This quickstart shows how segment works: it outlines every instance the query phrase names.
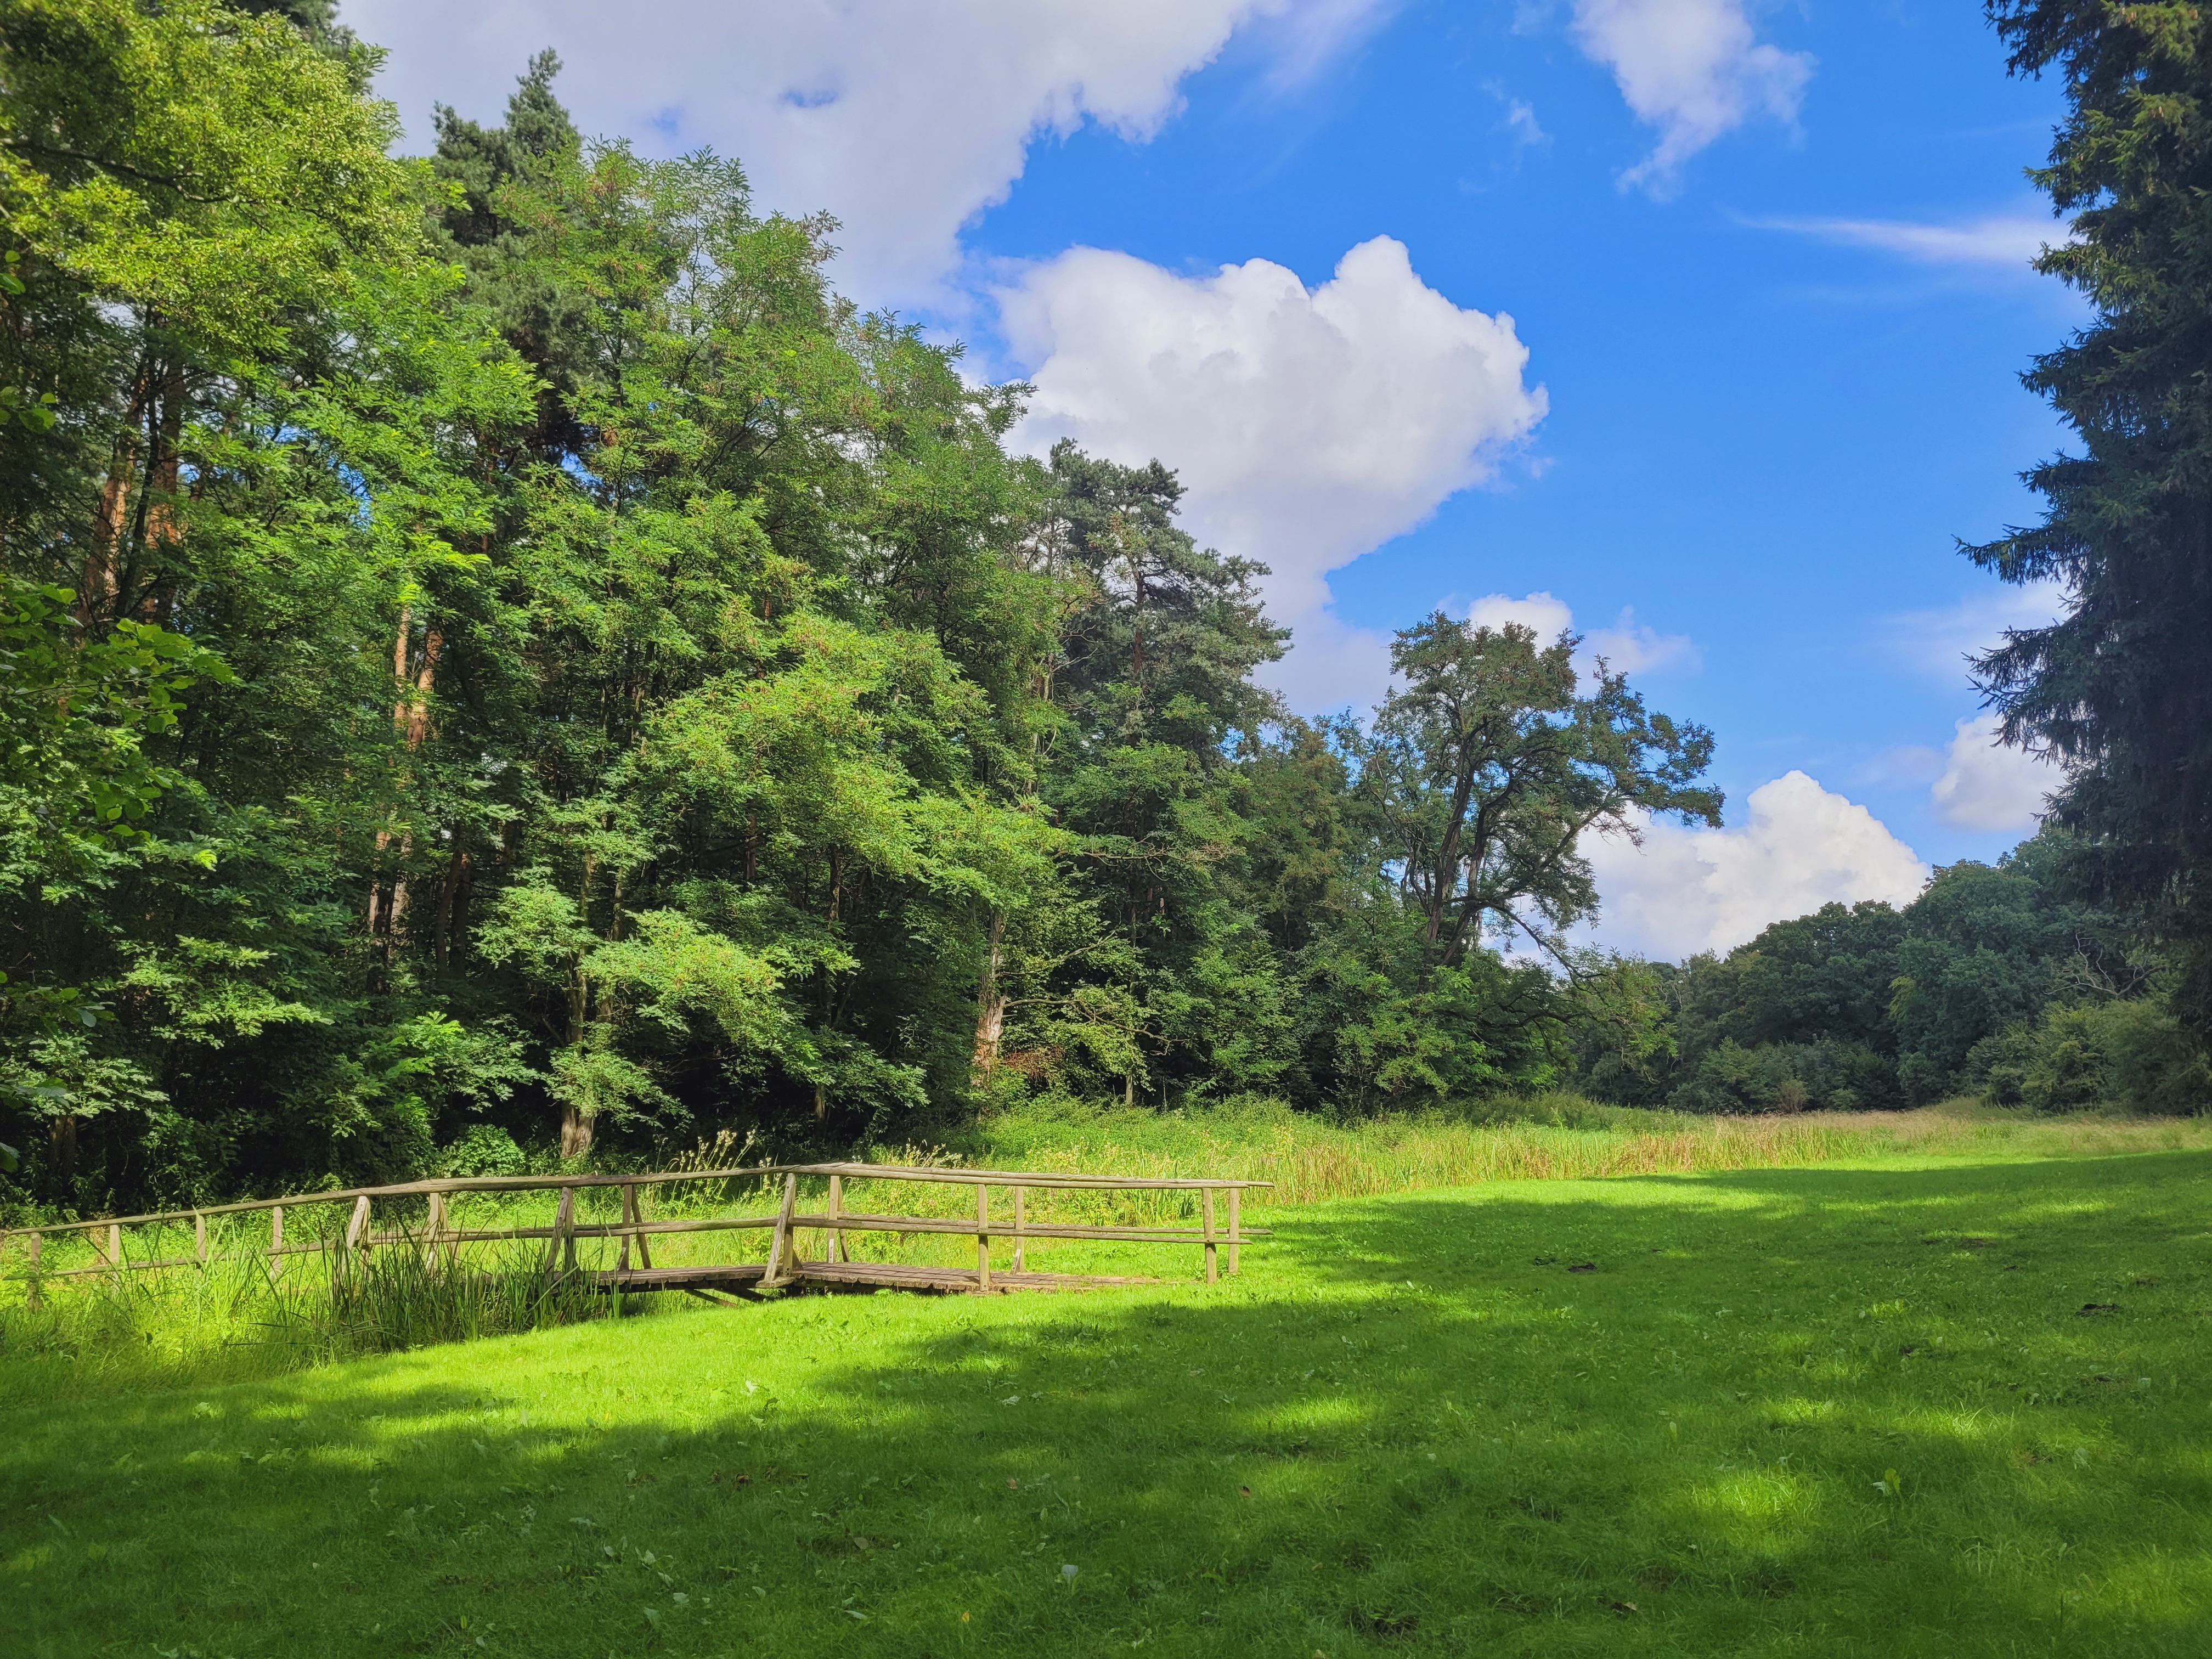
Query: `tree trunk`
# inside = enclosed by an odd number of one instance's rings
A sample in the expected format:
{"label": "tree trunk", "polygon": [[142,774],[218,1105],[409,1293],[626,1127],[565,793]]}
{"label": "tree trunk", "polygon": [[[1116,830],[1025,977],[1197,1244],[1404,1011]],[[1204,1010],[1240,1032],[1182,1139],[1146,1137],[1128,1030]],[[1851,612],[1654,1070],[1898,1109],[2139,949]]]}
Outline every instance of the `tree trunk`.
{"label": "tree trunk", "polygon": [[976,1025],[971,1067],[975,1078],[985,1080],[994,1075],[999,1064],[1006,1000],[999,985],[997,975],[1000,965],[1005,921],[1004,913],[994,911],[988,932],[987,953],[979,981]]}
{"label": "tree trunk", "polygon": [[472,871],[471,859],[457,841],[444,878],[441,884],[433,947],[434,960],[439,966],[451,968],[457,955],[458,928],[465,928],[466,891]]}
{"label": "tree trunk", "polygon": [[582,1158],[589,1153],[592,1144],[596,1114],[585,1112],[572,1103],[563,1105],[561,1129],[560,1151],[563,1161]]}
{"label": "tree trunk", "polygon": [[154,365],[146,362],[135,377],[129,404],[114,443],[81,571],[76,607],[79,622],[89,629],[112,605],[117,592],[118,565],[127,543],[141,448],[140,434],[153,392]]}
{"label": "tree trunk", "polygon": [[422,665],[414,680],[414,695],[409,702],[404,726],[406,746],[410,751],[418,748],[428,736],[431,696],[434,688],[434,678],[442,643],[441,630],[434,625],[426,629]]}

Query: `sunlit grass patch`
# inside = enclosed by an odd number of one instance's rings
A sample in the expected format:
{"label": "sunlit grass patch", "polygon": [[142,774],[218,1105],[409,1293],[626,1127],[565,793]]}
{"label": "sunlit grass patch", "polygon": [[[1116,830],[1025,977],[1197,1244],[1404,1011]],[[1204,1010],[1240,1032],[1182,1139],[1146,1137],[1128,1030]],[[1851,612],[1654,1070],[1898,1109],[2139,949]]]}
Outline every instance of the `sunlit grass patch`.
{"label": "sunlit grass patch", "polygon": [[[2212,1649],[2204,1565],[2212,1539],[2204,1354],[2212,1262],[2200,1205],[2212,1158],[2185,1151],[2131,1158],[1725,1171],[1603,1182],[1506,1182],[1273,1209],[1278,1238],[1249,1249],[1239,1280],[1052,1297],[787,1297],[740,1309],[673,1308],[240,1379],[105,1371],[53,1352],[1,1357],[0,1571],[26,1652],[604,1655],[1470,1654],[2198,1655]],[[1936,1213],[1953,1237],[2002,1237],[2001,1249],[1929,1246]]]}

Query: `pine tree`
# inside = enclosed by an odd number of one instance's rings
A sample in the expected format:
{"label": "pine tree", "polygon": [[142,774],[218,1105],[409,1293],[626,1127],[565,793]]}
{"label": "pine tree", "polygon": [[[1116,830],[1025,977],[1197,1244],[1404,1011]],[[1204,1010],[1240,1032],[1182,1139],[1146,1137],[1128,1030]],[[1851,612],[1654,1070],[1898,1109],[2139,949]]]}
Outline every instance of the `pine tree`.
{"label": "pine tree", "polygon": [[2179,960],[2175,1007],[2202,1036],[2212,1038],[2212,386],[2204,372],[2212,357],[2212,13],[2199,4],[2118,5],[2106,0],[1990,0],[1987,13],[2008,46],[2014,75],[2062,75],[2069,111],[2045,166],[2029,175],[2072,222],[2074,238],[2046,251],[2037,267],[2076,288],[2094,307],[2094,320],[2023,376],[2078,435],[2081,452],[2050,459],[2025,476],[2047,504],[2043,523],[1965,551],[2008,582],[2060,581],[2067,592],[2066,614],[2049,627],[2014,631],[1977,663],[1980,686],[2002,717],[2005,740],[2056,757],[2066,769],[2053,819],[2078,837],[2074,875],[2085,896],[2120,907]]}

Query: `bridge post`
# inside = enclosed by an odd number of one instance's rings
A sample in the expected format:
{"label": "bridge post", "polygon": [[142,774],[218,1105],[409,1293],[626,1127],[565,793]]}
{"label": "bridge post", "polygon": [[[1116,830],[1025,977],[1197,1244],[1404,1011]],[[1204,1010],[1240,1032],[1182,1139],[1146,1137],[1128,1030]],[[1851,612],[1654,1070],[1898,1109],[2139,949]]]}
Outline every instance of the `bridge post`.
{"label": "bridge post", "polygon": [[976,1187],[977,1196],[978,1291],[987,1293],[991,1288],[990,1252],[989,1249],[988,1184],[979,1181]]}
{"label": "bridge post", "polygon": [[1215,1201],[1214,1188],[1208,1187],[1202,1189],[1203,1235],[1206,1282],[1210,1285],[1218,1283],[1217,1249],[1215,1237]]}
{"label": "bridge post", "polygon": [[779,1214],[772,1236],[769,1261],[760,1284],[762,1288],[774,1288],[787,1282],[791,1276],[785,1269],[791,1248],[791,1220],[794,1211],[799,1176],[795,1173],[787,1176],[784,1193]]}

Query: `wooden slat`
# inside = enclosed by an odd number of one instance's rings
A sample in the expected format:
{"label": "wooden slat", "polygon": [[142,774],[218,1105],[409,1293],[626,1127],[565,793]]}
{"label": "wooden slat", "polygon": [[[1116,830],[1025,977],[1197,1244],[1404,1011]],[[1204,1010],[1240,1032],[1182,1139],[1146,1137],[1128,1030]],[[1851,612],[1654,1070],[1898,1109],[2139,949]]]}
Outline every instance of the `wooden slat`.
{"label": "wooden slat", "polygon": [[[817,1229],[836,1228],[856,1231],[936,1232],[973,1236],[982,1224],[993,1237],[1014,1237],[1011,1224],[940,1218],[898,1216],[848,1211],[838,1216],[795,1215],[793,1227]],[[1201,1228],[1096,1225],[1025,1221],[1021,1236],[1031,1238],[1086,1238],[1133,1242],[1203,1243],[1206,1235]],[[1242,1234],[1246,1240],[1271,1237],[1271,1229],[1250,1229]]]}
{"label": "wooden slat", "polygon": [[1233,1187],[1227,1190],[1228,1219],[1227,1272],[1231,1276],[1237,1276],[1240,1272],[1239,1247],[1243,1236],[1240,1227],[1240,1190]]}
{"label": "wooden slat", "polygon": [[633,1269],[591,1274],[592,1282],[601,1290],[681,1291],[718,1285],[757,1284],[763,1279],[767,1264],[757,1263]]}
{"label": "wooden slat", "polygon": [[1017,1185],[1013,1189],[1014,1222],[1014,1238],[1013,1270],[1018,1274],[1025,1270],[1025,1239],[1026,1236],[1025,1188]]}
{"label": "wooden slat", "polygon": [[800,1276],[809,1282],[840,1283],[997,1294],[1012,1291],[1036,1291],[1157,1284],[1158,1279],[1133,1277],[993,1272],[985,1284],[977,1271],[956,1267],[878,1262],[807,1262]]}
{"label": "wooden slat", "polygon": [[1035,1172],[928,1168],[845,1163],[827,1163],[817,1164],[765,1166],[747,1175],[790,1171],[803,1174],[837,1174],[853,1178],[890,1179],[936,1183],[1006,1185],[1019,1183],[1042,1188],[1121,1190],[1194,1190],[1234,1186],[1245,1188],[1273,1187],[1273,1182],[1203,1177],[1128,1177]]}

